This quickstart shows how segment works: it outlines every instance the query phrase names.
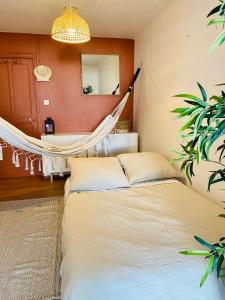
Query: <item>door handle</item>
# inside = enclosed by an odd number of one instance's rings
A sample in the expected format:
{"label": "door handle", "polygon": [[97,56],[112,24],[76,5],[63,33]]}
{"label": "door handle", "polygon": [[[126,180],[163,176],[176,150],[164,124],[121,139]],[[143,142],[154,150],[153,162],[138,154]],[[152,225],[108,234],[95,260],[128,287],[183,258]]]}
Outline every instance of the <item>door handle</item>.
{"label": "door handle", "polygon": [[29,123],[32,123],[33,119],[32,121],[32,118],[29,118]]}

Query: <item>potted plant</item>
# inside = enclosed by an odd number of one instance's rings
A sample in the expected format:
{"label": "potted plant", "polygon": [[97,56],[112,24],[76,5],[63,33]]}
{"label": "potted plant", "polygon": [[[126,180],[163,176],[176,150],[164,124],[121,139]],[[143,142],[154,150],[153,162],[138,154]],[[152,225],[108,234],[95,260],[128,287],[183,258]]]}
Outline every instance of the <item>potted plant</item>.
{"label": "potted plant", "polygon": [[[211,191],[213,185],[220,183],[225,184],[225,140],[223,140],[225,133],[225,92],[222,90],[219,95],[215,95],[208,97],[206,92],[202,85],[198,83],[201,96],[197,96],[190,94],[179,94],[174,97],[184,98],[184,102],[188,104],[189,106],[175,108],[172,112],[177,114],[177,118],[186,118],[187,122],[181,127],[181,136],[182,140],[181,147],[181,151],[176,151],[177,156],[175,160],[182,161],[181,170],[184,170],[186,175],[190,182],[195,175],[195,165],[203,161],[213,163],[215,167],[209,174],[208,187],[208,191]],[[225,254],[225,237],[222,237],[217,243],[213,244],[208,243],[199,237],[195,236],[196,241],[206,248],[206,250],[186,250],[179,252],[185,255],[202,256],[207,259],[207,266],[201,280],[200,285],[202,287],[210,273],[216,271],[218,278],[225,278],[224,266]],[[216,6],[208,15],[208,18],[215,15],[218,16],[210,21],[208,25],[216,25],[220,24],[225,25],[225,1],[220,1],[220,5]],[[212,44],[210,50],[213,50],[225,42],[225,30],[223,30]],[[217,149],[217,159],[210,159],[212,148],[216,141],[220,143]],[[225,218],[225,213],[218,216]],[[223,86],[224,84],[220,84],[217,86]]]}

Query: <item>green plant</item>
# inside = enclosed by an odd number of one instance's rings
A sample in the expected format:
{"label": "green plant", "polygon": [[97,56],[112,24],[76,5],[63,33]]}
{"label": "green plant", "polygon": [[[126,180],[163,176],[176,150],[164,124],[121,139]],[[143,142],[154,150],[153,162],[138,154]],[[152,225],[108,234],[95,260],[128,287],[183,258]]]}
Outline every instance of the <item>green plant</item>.
{"label": "green plant", "polygon": [[[206,268],[200,282],[200,287],[202,287],[210,273],[216,271],[217,275],[217,278],[225,278],[225,270],[224,266],[225,254],[225,243],[222,242],[225,241],[225,237],[221,238],[218,243],[212,244],[208,243],[200,238],[196,236],[195,237],[196,241],[209,250],[188,250],[180,251],[180,254],[194,256],[202,256],[206,259],[208,260]],[[225,214],[222,214],[218,217],[222,217],[225,218]]]}
{"label": "green plant", "polygon": [[213,96],[208,99],[205,89],[198,83],[201,94],[201,98],[190,94],[181,94],[174,96],[177,97],[185,98],[184,102],[186,102],[190,106],[175,108],[172,112],[177,114],[177,119],[184,118],[188,120],[181,129],[181,137],[183,141],[181,144],[181,151],[176,151],[178,157],[174,160],[180,161],[179,160],[183,161],[181,169],[185,171],[186,175],[190,182],[195,175],[194,168],[195,164],[199,164],[201,160],[207,161],[215,164],[221,168],[212,171],[209,178],[208,189],[210,191],[212,185],[221,182],[225,182],[225,165],[223,162],[225,150],[225,141],[217,148],[218,160],[212,160],[210,157],[210,151],[215,142],[225,134],[225,93],[223,90],[220,96]]}
{"label": "green plant", "polygon": [[[214,8],[213,9],[208,15],[207,17],[211,17],[212,16],[217,15],[217,17],[211,20],[208,24],[209,26],[214,25],[222,25],[224,29],[225,21],[225,1],[219,0],[220,4]],[[211,51],[220,46],[225,42],[225,30],[223,30],[218,36],[213,43],[210,49]]]}
{"label": "green plant", "polygon": [[[210,152],[216,141],[220,141],[225,133],[225,93],[223,90],[220,95],[215,95],[209,98],[204,88],[198,83],[199,88],[201,93],[201,97],[196,96],[189,94],[181,94],[174,96],[184,98],[184,101],[190,106],[175,108],[172,112],[177,114],[177,118],[187,118],[187,121],[181,129],[181,137],[183,141],[181,144],[181,151],[176,151],[178,157],[174,160],[182,161],[181,169],[184,170],[190,182],[193,176],[195,176],[194,169],[195,163],[199,164],[201,160],[208,161],[220,167],[212,171],[208,182],[208,191],[210,191],[213,184],[221,183],[225,183],[225,165],[223,161],[225,157],[225,140],[218,146],[216,152],[218,156],[217,160],[212,160],[210,157]],[[179,252],[184,255],[204,256],[207,261],[207,265],[204,273],[201,279],[200,287],[202,287],[210,273],[216,271],[217,273],[217,278],[225,278],[225,270],[224,266],[225,256],[225,237],[220,238],[219,242],[212,244],[208,243],[199,237],[195,236],[196,241],[208,249],[206,250],[186,250]],[[225,1],[220,0],[220,4],[211,11],[208,15],[209,17],[218,13],[218,17],[210,21],[209,25],[216,25],[220,24],[225,25]],[[210,49],[211,51],[225,42],[225,30],[223,30],[213,43]],[[218,216],[224,218],[225,218],[225,213]],[[217,86],[225,85],[224,83]]]}
{"label": "green plant", "polygon": [[83,87],[83,94],[89,94],[93,92],[94,90],[92,86],[88,85],[87,87]]}

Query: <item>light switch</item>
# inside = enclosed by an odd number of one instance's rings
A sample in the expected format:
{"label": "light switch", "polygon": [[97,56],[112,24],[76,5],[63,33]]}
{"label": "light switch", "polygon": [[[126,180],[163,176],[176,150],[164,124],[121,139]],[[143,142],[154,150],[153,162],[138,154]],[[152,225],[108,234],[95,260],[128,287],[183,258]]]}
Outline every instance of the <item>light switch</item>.
{"label": "light switch", "polygon": [[45,106],[49,106],[49,101],[50,100],[46,99],[44,101],[43,99],[43,103]]}

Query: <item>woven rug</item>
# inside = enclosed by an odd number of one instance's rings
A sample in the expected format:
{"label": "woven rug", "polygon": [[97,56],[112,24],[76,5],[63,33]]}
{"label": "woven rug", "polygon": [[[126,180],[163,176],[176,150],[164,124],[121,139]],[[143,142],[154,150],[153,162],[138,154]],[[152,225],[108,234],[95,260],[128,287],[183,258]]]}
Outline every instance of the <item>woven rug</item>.
{"label": "woven rug", "polygon": [[47,199],[38,199],[4,202],[0,202],[0,299],[9,300],[38,300],[53,299],[59,297],[59,271],[60,259],[61,221],[63,206],[63,198],[49,198]]}

